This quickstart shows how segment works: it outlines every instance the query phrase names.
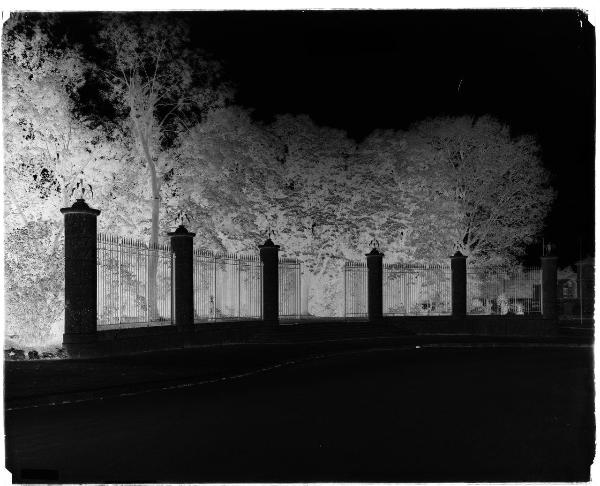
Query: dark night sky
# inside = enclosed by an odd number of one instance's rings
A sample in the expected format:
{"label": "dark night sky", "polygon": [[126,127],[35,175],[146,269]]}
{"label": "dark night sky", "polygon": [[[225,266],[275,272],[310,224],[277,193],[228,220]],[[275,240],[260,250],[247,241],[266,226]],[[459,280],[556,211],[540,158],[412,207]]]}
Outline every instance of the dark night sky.
{"label": "dark night sky", "polygon": [[[595,32],[582,13],[574,10],[402,11],[380,11],[194,12],[181,13],[192,23],[193,43],[212,53],[224,62],[227,77],[237,85],[237,102],[253,110],[258,119],[268,120],[277,113],[307,113],[319,124],[345,129],[358,141],[375,128],[407,128],[411,123],[428,116],[443,114],[490,114],[510,124],[516,133],[529,133],[537,136],[542,148],[543,163],[551,172],[558,195],[544,234],[546,240],[558,244],[562,265],[578,260],[581,242],[583,254],[593,253],[594,239],[595,37]],[[533,259],[540,253],[537,246],[529,252]]]}
{"label": "dark night sky", "polygon": [[[524,132],[536,135],[541,145],[543,162],[552,173],[558,196],[545,232],[545,238],[559,244],[562,264],[578,259],[580,237],[584,254],[593,252],[594,238],[595,34],[583,13],[574,10],[490,11],[456,11],[226,12],[188,14],[193,23],[195,42],[225,60],[229,77],[237,84],[239,103],[254,109],[258,118],[267,119],[275,113],[307,113],[319,124],[346,129],[352,137],[360,139],[376,128],[406,128],[409,124],[426,116],[461,113],[491,114],[510,124],[516,133]],[[531,256],[539,254],[539,248],[531,248]]]}

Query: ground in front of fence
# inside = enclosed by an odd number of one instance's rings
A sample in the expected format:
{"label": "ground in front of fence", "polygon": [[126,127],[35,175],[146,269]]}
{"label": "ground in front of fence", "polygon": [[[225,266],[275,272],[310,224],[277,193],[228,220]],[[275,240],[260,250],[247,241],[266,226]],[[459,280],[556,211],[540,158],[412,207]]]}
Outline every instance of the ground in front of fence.
{"label": "ground in front of fence", "polygon": [[509,481],[587,481],[594,451],[593,364],[592,348],[494,347],[463,349],[411,348],[336,356],[280,368],[235,380],[133,396],[6,412],[7,465],[17,479],[39,483],[41,475],[63,482],[292,482]]}

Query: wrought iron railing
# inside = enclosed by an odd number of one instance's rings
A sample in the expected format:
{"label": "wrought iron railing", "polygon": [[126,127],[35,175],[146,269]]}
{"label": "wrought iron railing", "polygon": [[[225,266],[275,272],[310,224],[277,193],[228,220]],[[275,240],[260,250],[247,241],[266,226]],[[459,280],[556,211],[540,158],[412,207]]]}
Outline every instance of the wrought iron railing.
{"label": "wrought iron railing", "polygon": [[279,317],[299,317],[301,313],[301,263],[298,259],[279,257],[278,267],[279,297]]}
{"label": "wrought iron railing", "polygon": [[480,267],[473,265],[467,265],[467,314],[485,314],[500,315],[513,314],[520,315],[541,312],[541,269],[537,267],[520,268],[508,270],[498,267]]}
{"label": "wrought iron railing", "polygon": [[452,309],[451,302],[451,269],[449,265],[407,264],[395,263],[383,265],[383,314],[389,316],[414,315],[444,315],[451,314]]}
{"label": "wrought iron railing", "polygon": [[167,245],[153,245],[137,240],[110,235],[98,234],[97,239],[97,324],[99,329],[108,328],[136,327],[140,325],[169,325],[173,323],[174,255]]}
{"label": "wrought iron railing", "polygon": [[367,266],[365,262],[351,261],[346,261],[344,265],[344,302],[345,316],[354,318],[359,317],[367,317],[368,305],[367,284],[368,272]]}
{"label": "wrought iron railing", "polygon": [[208,320],[225,319],[255,319],[262,317],[262,265],[257,255],[239,255],[214,253],[203,250],[194,250],[193,266],[194,284],[194,318],[196,322]]}

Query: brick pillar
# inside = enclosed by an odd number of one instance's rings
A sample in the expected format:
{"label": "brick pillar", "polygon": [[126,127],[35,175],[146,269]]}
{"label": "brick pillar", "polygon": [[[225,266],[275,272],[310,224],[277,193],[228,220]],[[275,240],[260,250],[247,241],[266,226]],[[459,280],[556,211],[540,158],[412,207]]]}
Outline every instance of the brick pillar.
{"label": "brick pillar", "polygon": [[193,240],[195,233],[188,232],[184,225],[179,225],[175,231],[167,233],[170,238],[172,251],[175,256],[175,261],[174,268],[175,274],[174,291],[175,289],[174,310],[175,324],[181,329],[188,328],[193,326],[194,317],[193,280]]}
{"label": "brick pillar", "polygon": [[263,245],[259,245],[261,263],[263,263],[262,286],[262,316],[264,321],[274,324],[278,324],[279,320],[279,286],[278,263],[278,254],[280,246],[274,244],[272,240],[268,238]]}
{"label": "brick pillar", "polygon": [[457,251],[451,258],[452,289],[452,315],[455,317],[462,317],[466,316],[467,287],[466,256],[462,255],[460,251]]}
{"label": "brick pillar", "polygon": [[594,258],[588,257],[577,263],[577,268],[578,276],[577,280],[578,298],[581,304],[582,315],[586,317],[592,317],[594,313]]}
{"label": "brick pillar", "polygon": [[550,255],[540,257],[542,270],[542,314],[543,318],[553,319],[557,317],[557,257],[551,254]]}
{"label": "brick pillar", "polygon": [[64,216],[65,244],[65,323],[63,339],[63,343],[69,354],[78,355],[85,344],[93,343],[96,339],[97,323],[97,269],[96,265],[97,237],[97,220],[100,210],[90,208],[83,199],[78,199],[71,207],[59,209]]}
{"label": "brick pillar", "polygon": [[375,248],[373,248],[370,253],[366,254],[367,259],[368,281],[367,279],[368,293],[368,316],[369,322],[383,318],[383,258],[384,254]]}

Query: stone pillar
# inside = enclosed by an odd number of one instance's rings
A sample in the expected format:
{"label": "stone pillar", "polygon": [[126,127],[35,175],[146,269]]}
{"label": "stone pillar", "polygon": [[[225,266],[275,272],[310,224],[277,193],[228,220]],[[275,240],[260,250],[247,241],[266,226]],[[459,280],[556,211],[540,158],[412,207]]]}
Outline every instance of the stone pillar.
{"label": "stone pillar", "polygon": [[451,257],[452,291],[452,315],[455,317],[462,317],[466,316],[467,288],[466,256],[462,255],[460,251],[458,251]]}
{"label": "stone pillar", "polygon": [[263,263],[262,286],[262,316],[264,321],[273,324],[278,324],[279,320],[279,286],[278,263],[278,254],[280,246],[274,244],[272,240],[268,238],[263,245],[259,245],[261,263]]}
{"label": "stone pillar", "polygon": [[542,308],[542,317],[544,318],[553,319],[557,317],[557,257],[552,254],[540,257],[541,261],[542,275],[542,300],[541,304]]}
{"label": "stone pillar", "polygon": [[174,269],[175,273],[174,286],[175,295],[174,302],[174,311],[175,323],[179,329],[189,328],[193,326],[194,318],[193,279],[193,240],[195,233],[188,232],[184,225],[179,225],[175,231],[167,233],[170,238],[172,251],[175,256],[175,260]]}
{"label": "stone pillar", "polygon": [[83,199],[78,199],[71,207],[59,209],[64,216],[65,246],[65,321],[63,344],[69,353],[75,355],[80,354],[80,348],[96,340],[97,322],[97,260],[96,256],[97,248],[97,220],[100,210],[90,208]]}
{"label": "stone pillar", "polygon": [[368,289],[367,293],[368,297],[368,317],[369,321],[374,321],[383,318],[383,256],[385,255],[376,248],[373,248],[370,253],[366,254],[368,275],[367,285]]}
{"label": "stone pillar", "polygon": [[582,315],[586,317],[593,317],[594,311],[594,258],[588,257],[577,263],[577,269],[578,277],[577,279],[578,299],[580,303]]}

